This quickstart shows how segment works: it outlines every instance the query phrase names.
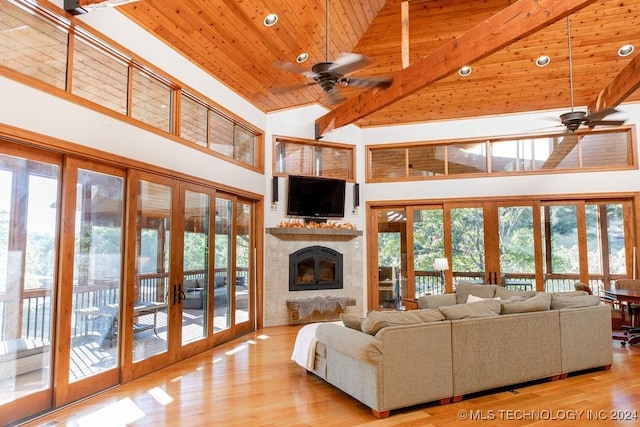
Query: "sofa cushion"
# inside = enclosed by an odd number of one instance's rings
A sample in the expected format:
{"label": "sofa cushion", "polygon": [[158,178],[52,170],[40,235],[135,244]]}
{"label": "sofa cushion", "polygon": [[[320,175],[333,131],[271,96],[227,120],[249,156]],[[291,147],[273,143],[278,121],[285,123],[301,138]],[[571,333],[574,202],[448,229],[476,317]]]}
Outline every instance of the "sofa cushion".
{"label": "sofa cushion", "polygon": [[488,299],[486,300],[469,304],[458,304],[451,306],[440,307],[439,310],[447,320],[456,320],[468,318],[474,318],[496,316],[500,316],[501,305],[500,301],[492,299]]}
{"label": "sofa cushion", "polygon": [[491,300],[491,299],[495,300],[499,300],[501,299],[497,297],[491,298],[486,298],[478,297],[474,295],[470,294],[467,298],[466,303],[474,303],[487,300]]}
{"label": "sofa cushion", "polygon": [[340,313],[339,315],[344,325],[345,326],[349,328],[361,331],[362,323],[363,319],[358,317],[354,315],[344,313]]}
{"label": "sofa cushion", "polygon": [[571,295],[567,296],[563,295],[553,294],[551,296],[551,309],[556,310],[566,308],[573,308],[595,306],[600,304],[600,300],[599,296],[595,295]]}
{"label": "sofa cushion", "polygon": [[580,290],[575,290],[575,291],[555,292],[551,292],[551,295],[554,296],[564,297],[569,296],[575,296],[588,295],[588,293],[584,291]]}
{"label": "sofa cushion", "polygon": [[464,281],[457,281],[456,287],[457,303],[462,304],[466,303],[469,294],[479,297],[484,298],[491,298],[495,297],[497,285],[481,285],[470,282]]}
{"label": "sofa cushion", "polygon": [[496,288],[495,296],[498,297],[502,300],[507,300],[508,298],[515,297],[530,298],[536,295],[536,291],[524,291],[514,290],[508,289],[500,286]]}
{"label": "sofa cushion", "polygon": [[372,311],[363,319],[361,329],[363,332],[374,335],[382,328],[392,326],[414,324],[431,322],[444,320],[444,316],[437,310],[427,309],[421,310],[399,311],[390,312]]}
{"label": "sofa cushion", "polygon": [[551,294],[540,293],[532,297],[519,300],[515,299],[509,299],[501,301],[501,313],[504,314],[523,313],[527,312],[544,311],[549,310],[551,306]]}
{"label": "sofa cushion", "polygon": [[456,294],[438,294],[436,295],[425,295],[421,296],[418,300],[418,305],[420,309],[436,309],[441,306],[456,305]]}

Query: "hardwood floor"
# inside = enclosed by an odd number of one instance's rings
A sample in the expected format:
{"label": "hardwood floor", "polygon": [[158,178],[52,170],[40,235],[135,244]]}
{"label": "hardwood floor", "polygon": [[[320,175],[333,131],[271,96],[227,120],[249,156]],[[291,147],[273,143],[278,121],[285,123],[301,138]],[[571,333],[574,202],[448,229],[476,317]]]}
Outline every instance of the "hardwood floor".
{"label": "hardwood floor", "polygon": [[[289,359],[299,325],[266,328],[129,383],[67,407],[25,424],[29,426],[91,426],[141,425],[200,426],[210,425],[231,426],[367,426],[394,426],[507,425],[511,426],[538,425],[573,425],[581,421],[593,426],[612,425],[640,425],[640,347],[621,347],[619,341],[612,341],[614,364],[610,371],[591,371],[553,382],[543,381],[466,397],[462,402],[442,406],[432,403],[394,411],[389,418],[381,420],[374,418],[369,408],[301,368]],[[621,423],[611,419],[616,416],[635,415],[635,419]]]}

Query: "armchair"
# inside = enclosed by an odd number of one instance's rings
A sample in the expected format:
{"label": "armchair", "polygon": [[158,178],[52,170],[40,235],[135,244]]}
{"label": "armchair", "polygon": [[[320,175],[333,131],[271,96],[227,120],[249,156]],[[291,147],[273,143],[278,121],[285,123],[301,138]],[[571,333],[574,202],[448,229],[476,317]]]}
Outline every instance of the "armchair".
{"label": "armchair", "polygon": [[198,310],[204,308],[204,288],[201,287],[197,279],[192,279],[188,280],[185,280],[183,287],[184,292],[183,309],[194,309]]}

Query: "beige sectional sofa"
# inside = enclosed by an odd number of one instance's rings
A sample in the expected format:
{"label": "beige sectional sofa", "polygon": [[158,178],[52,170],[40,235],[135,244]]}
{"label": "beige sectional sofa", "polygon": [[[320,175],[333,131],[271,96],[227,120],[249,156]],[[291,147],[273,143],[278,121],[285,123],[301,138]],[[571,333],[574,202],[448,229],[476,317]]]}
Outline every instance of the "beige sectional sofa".
{"label": "beige sectional sofa", "polygon": [[[423,297],[419,301],[419,310],[403,312],[370,312],[363,320],[344,315],[345,326],[327,323],[317,326],[315,356],[312,372],[368,406],[377,417],[387,417],[390,410],[433,401],[444,403],[461,400],[463,395],[544,378],[559,379],[572,372],[601,367],[609,369],[612,362],[611,325],[610,309],[595,297],[580,293],[546,294],[508,292],[491,285],[458,284],[457,293]],[[469,294],[488,299],[466,304]],[[493,299],[497,292],[503,299]]]}

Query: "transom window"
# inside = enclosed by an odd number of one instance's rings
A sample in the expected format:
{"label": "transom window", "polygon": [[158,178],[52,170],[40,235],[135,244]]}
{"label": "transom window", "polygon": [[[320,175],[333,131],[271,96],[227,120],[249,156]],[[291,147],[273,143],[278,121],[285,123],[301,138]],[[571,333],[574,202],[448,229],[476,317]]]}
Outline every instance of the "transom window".
{"label": "transom window", "polygon": [[123,49],[119,50],[84,27],[71,22],[48,8],[45,4],[37,5],[21,0],[0,0],[0,73],[16,79],[32,78],[52,86],[52,92],[61,90],[88,101],[90,106],[103,112],[116,112],[115,117],[127,116],[162,132],[181,138],[187,145],[206,148],[211,153],[232,159],[242,165],[262,170],[262,142],[260,132],[216,106],[202,95],[195,95],[194,91],[183,87],[175,80],[137,59]]}
{"label": "transom window", "polygon": [[591,169],[614,170],[635,166],[632,154],[632,126],[608,130],[531,137],[513,138],[498,138],[475,140],[418,143],[368,146],[368,181],[375,182],[428,179],[436,177],[475,177],[479,175],[496,174],[527,173],[546,171],[564,171]]}
{"label": "transom window", "polygon": [[307,140],[297,140],[276,137],[274,147],[274,170],[276,175],[295,175],[318,176],[344,179],[350,181],[355,180],[354,151],[355,147],[351,145],[335,143],[324,143]]}

